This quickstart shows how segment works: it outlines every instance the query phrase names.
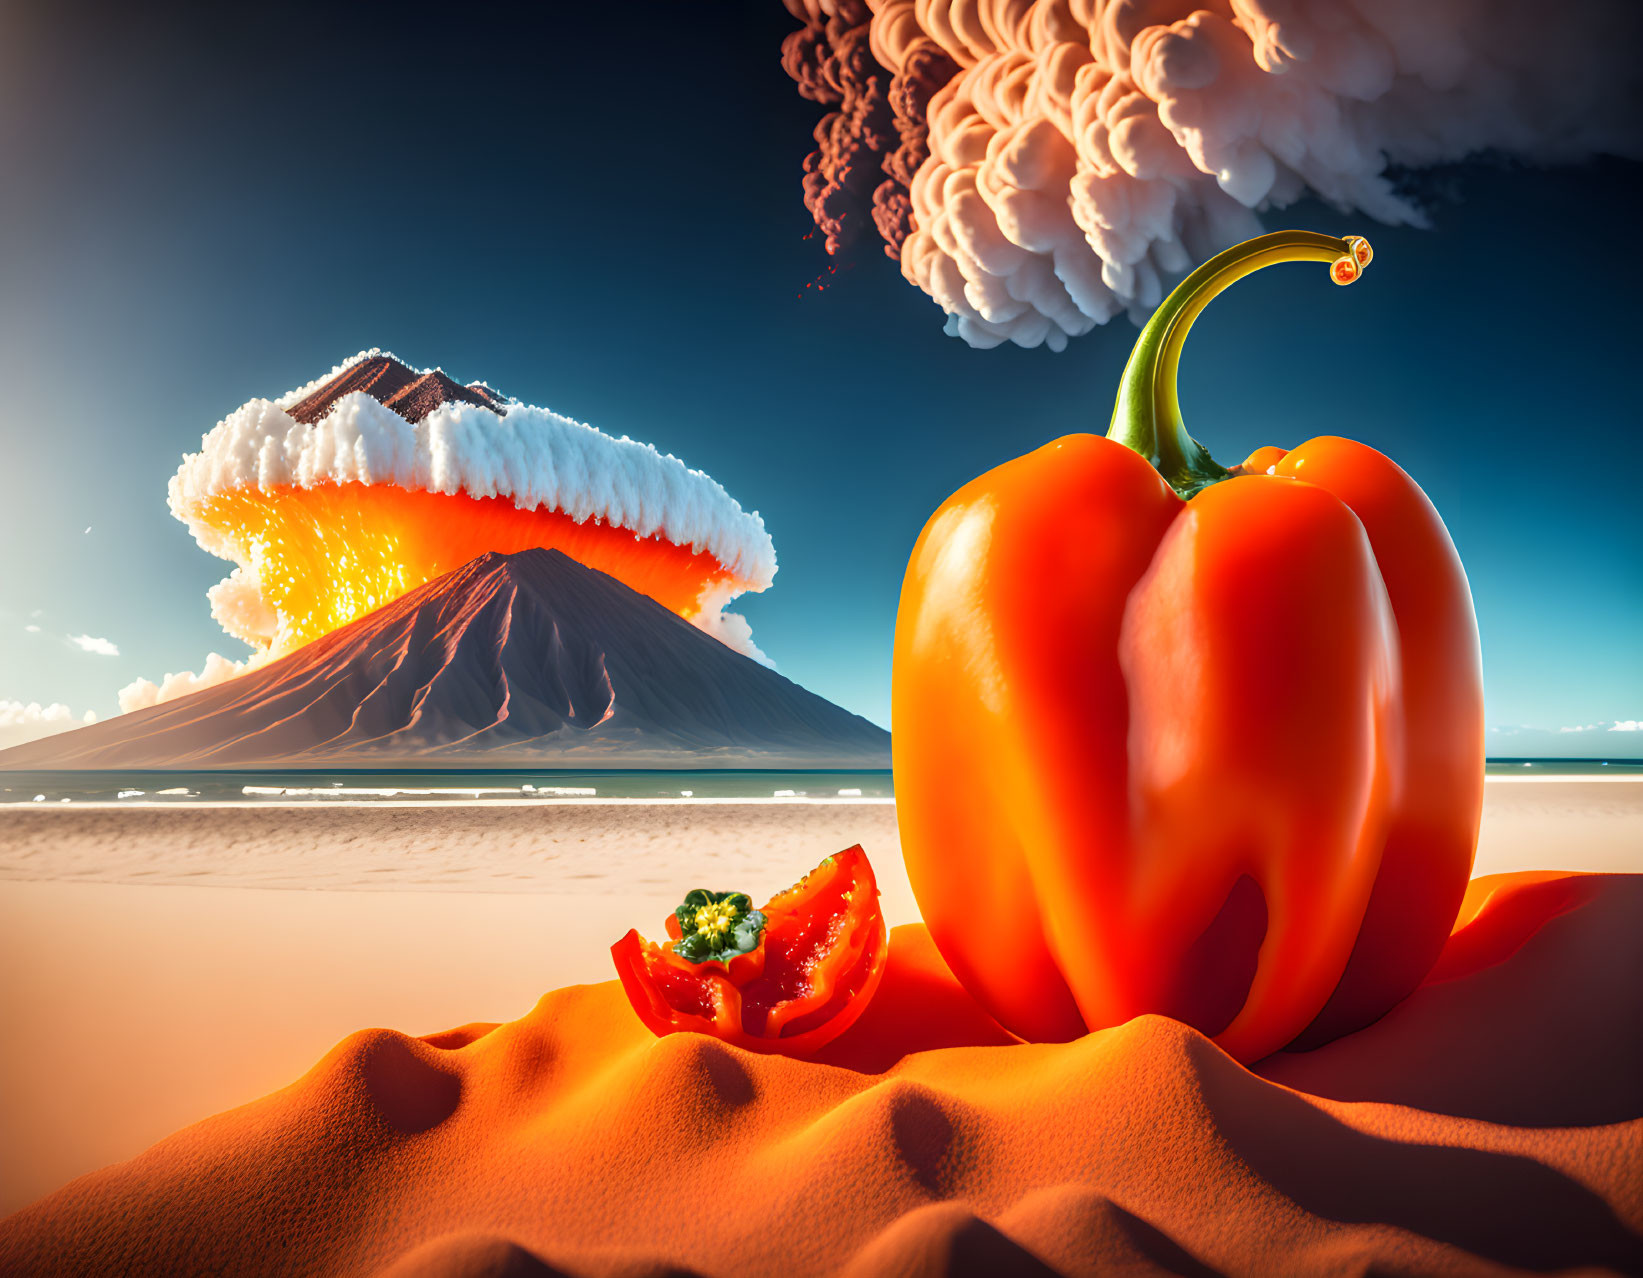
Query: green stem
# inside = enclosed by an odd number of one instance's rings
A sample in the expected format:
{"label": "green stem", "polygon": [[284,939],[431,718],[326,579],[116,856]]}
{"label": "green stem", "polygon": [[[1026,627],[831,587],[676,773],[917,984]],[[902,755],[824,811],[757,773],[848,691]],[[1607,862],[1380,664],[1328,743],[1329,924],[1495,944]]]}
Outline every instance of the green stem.
{"label": "green stem", "polygon": [[1195,270],[1171,292],[1143,329],[1136,342],[1121,381],[1108,436],[1146,458],[1184,499],[1230,476],[1184,428],[1177,393],[1177,378],[1181,349],[1194,321],[1211,300],[1235,281],[1255,271],[1280,262],[1315,261],[1331,264],[1330,279],[1339,284],[1353,283],[1373,256],[1366,241],[1354,235],[1342,239],[1304,231],[1282,231],[1251,239],[1226,250]]}

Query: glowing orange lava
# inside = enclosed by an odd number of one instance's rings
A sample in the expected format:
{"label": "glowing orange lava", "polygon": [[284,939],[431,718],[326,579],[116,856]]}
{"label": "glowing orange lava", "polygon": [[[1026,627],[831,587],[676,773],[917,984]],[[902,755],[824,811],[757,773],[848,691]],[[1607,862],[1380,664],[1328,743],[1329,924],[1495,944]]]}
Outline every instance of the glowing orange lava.
{"label": "glowing orange lava", "polygon": [[187,513],[226,541],[218,552],[239,562],[256,581],[266,602],[279,612],[280,626],[271,646],[276,653],[288,651],[352,622],[399,596],[490,551],[508,553],[536,547],[558,549],[587,566],[609,574],[689,620],[699,611],[703,593],[736,580],[712,554],[591,519],[580,524],[556,509],[521,510],[507,498],[435,493],[382,484],[343,483],[304,487],[289,485],[231,490],[193,503]]}

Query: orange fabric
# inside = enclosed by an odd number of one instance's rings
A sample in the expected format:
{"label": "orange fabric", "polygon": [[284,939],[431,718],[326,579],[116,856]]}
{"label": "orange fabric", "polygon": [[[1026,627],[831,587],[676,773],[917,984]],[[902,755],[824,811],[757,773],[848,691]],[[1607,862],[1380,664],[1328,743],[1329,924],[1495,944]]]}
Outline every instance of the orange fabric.
{"label": "orange fabric", "polygon": [[1319,1042],[1372,1021],[1415,987],[1438,955],[1467,883],[1481,810],[1483,746],[1479,644],[1465,577],[1441,519],[1415,483],[1377,451],[1329,436],[1276,455],[1272,473],[1239,474],[1183,502],[1139,454],[1100,436],[1067,436],[972,481],[933,514],[910,558],[897,622],[893,690],[893,748],[903,852],[922,914],[951,969],[1002,1024],[1028,1040],[1061,1041],[1150,1012],[1187,1020],[1240,1060],[1255,1060],[1297,1039]]}

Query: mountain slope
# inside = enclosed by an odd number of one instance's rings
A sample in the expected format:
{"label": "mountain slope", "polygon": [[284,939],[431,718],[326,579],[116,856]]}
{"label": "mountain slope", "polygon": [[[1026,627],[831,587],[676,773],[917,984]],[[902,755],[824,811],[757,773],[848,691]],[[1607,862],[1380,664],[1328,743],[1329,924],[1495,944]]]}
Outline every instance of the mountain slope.
{"label": "mountain slope", "polygon": [[533,549],[510,555],[487,554],[273,663],[232,681],[158,706],[0,752],[0,769],[311,766],[887,767],[889,738],[884,731],[728,648],[646,596],[553,550]]}
{"label": "mountain slope", "polygon": [[421,374],[389,355],[378,354],[350,366],[286,410],[298,421],[311,424],[322,419],[340,397],[352,392],[365,393],[414,424],[421,421],[442,404],[460,402],[485,407],[504,415],[507,410],[507,397],[480,383],[463,386],[438,369]]}

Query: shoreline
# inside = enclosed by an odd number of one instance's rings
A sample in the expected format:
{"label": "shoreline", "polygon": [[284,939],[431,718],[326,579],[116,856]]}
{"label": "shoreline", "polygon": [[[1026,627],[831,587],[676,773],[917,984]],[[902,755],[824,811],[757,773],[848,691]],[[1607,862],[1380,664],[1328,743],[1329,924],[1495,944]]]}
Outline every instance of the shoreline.
{"label": "shoreline", "polygon": [[12,809],[47,811],[116,811],[153,809],[251,811],[355,808],[365,810],[420,809],[472,809],[631,806],[830,806],[895,806],[894,797],[847,797],[837,798],[794,796],[772,797],[639,797],[447,799],[326,799],[316,795],[306,800],[114,800],[65,800],[41,802],[26,800],[0,802],[0,813]]}
{"label": "shoreline", "polygon": [[[334,798],[318,788],[306,799],[245,798],[232,800],[152,799],[106,800],[0,800],[0,815],[12,810],[38,811],[219,810],[236,812],[357,808],[362,810],[596,807],[678,807],[755,806],[894,807],[895,797],[782,795],[778,796],[568,796],[460,798],[463,788],[453,787],[452,797],[370,798],[341,795]],[[1643,785],[1643,775],[1609,775],[1595,774],[1522,775],[1486,775],[1485,786],[1504,784],[1576,785],[1617,783]]]}
{"label": "shoreline", "polygon": [[[879,797],[734,799],[706,796],[687,800],[639,797],[355,802],[246,802],[194,801],[32,804],[0,806],[0,883],[54,881],[329,890],[465,891],[536,894],[615,895],[690,888],[706,878],[753,893],[780,890],[827,855],[859,842],[872,860],[887,898],[910,904],[894,800]],[[1556,778],[1494,778],[1486,782],[1474,876],[1543,868],[1594,871],[1643,869],[1643,778]]]}
{"label": "shoreline", "polygon": [[[441,891],[590,896],[685,890],[708,880],[752,893],[780,890],[832,852],[860,843],[870,855],[887,900],[911,906],[894,800],[877,797],[795,798],[662,800],[637,797],[463,801],[66,803],[0,806],[0,883],[28,881],[324,890]],[[1636,871],[1643,868],[1643,779],[1493,778],[1486,785],[1473,876],[1522,870]]]}

